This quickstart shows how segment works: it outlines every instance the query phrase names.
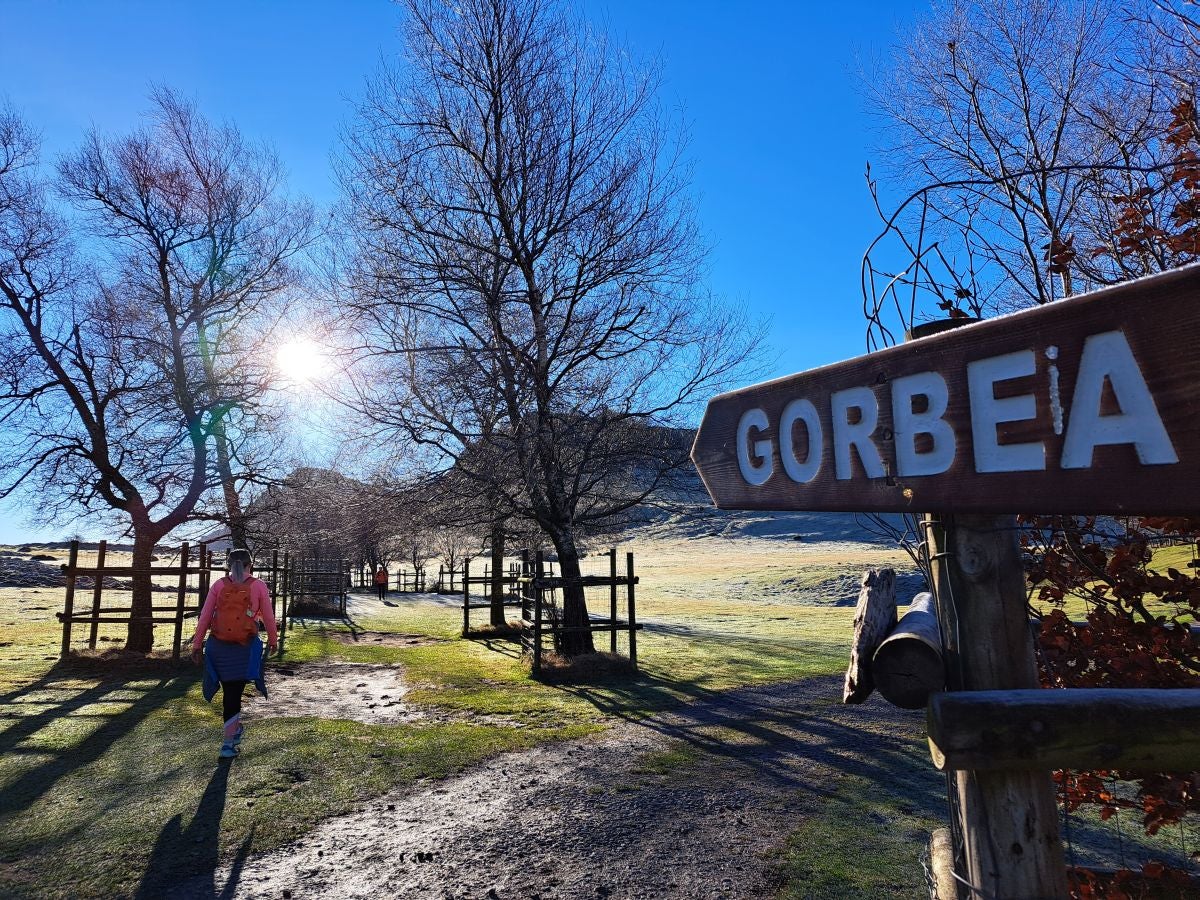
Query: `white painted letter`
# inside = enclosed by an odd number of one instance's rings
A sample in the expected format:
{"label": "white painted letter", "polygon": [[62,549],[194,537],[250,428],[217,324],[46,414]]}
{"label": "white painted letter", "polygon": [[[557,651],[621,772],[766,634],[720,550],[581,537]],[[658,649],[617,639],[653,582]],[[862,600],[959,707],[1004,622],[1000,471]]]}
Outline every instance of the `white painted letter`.
{"label": "white painted letter", "polygon": [[[1063,469],[1086,468],[1091,467],[1094,448],[1099,445],[1134,444],[1140,462],[1145,466],[1178,463],[1178,458],[1141,371],[1122,331],[1113,331],[1089,336],[1084,343],[1069,416],[1061,463]],[[1121,413],[1101,416],[1101,400],[1106,377],[1110,383]]]}
{"label": "white painted letter", "polygon": [[[815,477],[821,466],[823,453],[823,433],[818,413],[814,405],[808,399],[795,399],[786,405],[781,416],[779,426],[779,440],[781,460],[785,471],[789,478],[798,483],[807,483]],[[793,433],[794,426],[797,420],[804,422],[807,430],[807,449],[805,459],[802,464],[795,452]]]}
{"label": "white painted letter", "polygon": [[[892,381],[892,409],[898,474],[904,476],[935,475],[947,471],[953,463],[956,451],[956,438],[953,430],[943,418],[948,407],[948,389],[945,381],[937,372],[924,372],[897,378]],[[931,437],[933,445],[931,450],[921,453],[916,451],[916,437],[924,433]],[[913,412],[913,399],[917,396],[927,397],[927,410],[919,414]]]}
{"label": "white painted letter", "polygon": [[[838,480],[849,480],[852,476],[851,446],[856,449],[868,478],[881,478],[886,474],[877,448],[871,437],[877,425],[878,405],[874,392],[868,387],[856,387],[833,393],[830,398],[832,419],[835,466],[835,475]],[[851,408],[857,408],[861,415],[860,421],[854,424],[849,423],[848,413]]]}
{"label": "white painted letter", "polygon": [[999,445],[996,427],[1000,424],[1034,419],[1037,413],[1036,400],[1032,393],[997,399],[994,392],[995,382],[1031,375],[1036,371],[1035,353],[1025,350],[968,363],[967,374],[976,472],[999,472],[1045,470],[1045,451],[1042,442],[1033,442]]}
{"label": "white painted letter", "polygon": [[737,458],[742,476],[747,483],[755,486],[763,484],[771,476],[773,468],[772,458],[773,446],[770,440],[759,440],[754,442],[753,453],[758,462],[752,461],[749,434],[751,428],[762,432],[770,426],[765,412],[758,407],[745,411],[739,421],[736,434]]}

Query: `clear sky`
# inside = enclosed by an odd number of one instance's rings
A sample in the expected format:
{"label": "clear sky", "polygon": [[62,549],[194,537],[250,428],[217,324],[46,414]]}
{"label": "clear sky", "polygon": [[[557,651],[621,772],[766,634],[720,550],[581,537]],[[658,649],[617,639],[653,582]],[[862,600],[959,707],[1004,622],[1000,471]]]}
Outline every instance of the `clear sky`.
{"label": "clear sky", "polygon": [[[856,75],[861,63],[891,47],[897,30],[928,8],[928,0],[854,3],[582,0],[580,10],[643,55],[659,55],[664,63],[664,102],[681,109],[690,127],[689,151],[701,224],[711,243],[711,288],[769,321],[774,376],[857,356],[865,350],[858,281],[861,253],[878,229],[862,173],[868,159],[878,163],[876,122],[865,110]],[[233,120],[245,134],[272,143],[289,171],[291,188],[326,206],[337,196],[329,162],[354,99],[382,58],[399,52],[400,9],[385,0],[90,0],[0,0],[0,93],[40,131],[50,156],[73,147],[88,128],[119,134],[137,125],[150,84],[164,83],[193,97],[208,117]],[[39,537],[58,539],[62,529],[40,527],[11,505],[0,504],[0,543]]]}

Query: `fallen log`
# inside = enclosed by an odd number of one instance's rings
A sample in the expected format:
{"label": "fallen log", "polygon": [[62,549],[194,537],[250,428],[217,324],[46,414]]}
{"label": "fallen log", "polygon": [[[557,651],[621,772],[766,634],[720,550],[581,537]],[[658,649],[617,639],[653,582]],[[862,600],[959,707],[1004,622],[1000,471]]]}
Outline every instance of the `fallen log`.
{"label": "fallen log", "polygon": [[877,689],[888,702],[905,709],[925,708],[931,695],[944,687],[945,675],[941,647],[941,636],[932,594],[924,592],[915,596],[908,610],[876,651],[872,661],[871,674]]}
{"label": "fallen log", "polygon": [[878,569],[870,568],[863,575],[854,622],[854,636],[850,662],[845,678],[843,702],[847,704],[863,703],[875,688],[871,673],[871,661],[876,651],[896,622],[895,587],[895,572],[889,568]]}

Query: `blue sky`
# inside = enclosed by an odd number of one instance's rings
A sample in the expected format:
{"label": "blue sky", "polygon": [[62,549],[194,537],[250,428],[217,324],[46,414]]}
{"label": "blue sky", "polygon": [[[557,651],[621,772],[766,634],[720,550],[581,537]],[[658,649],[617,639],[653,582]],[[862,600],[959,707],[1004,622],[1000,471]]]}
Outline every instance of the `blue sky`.
{"label": "blue sky", "polygon": [[[858,282],[861,253],[878,229],[863,177],[866,160],[879,163],[877,122],[865,111],[855,72],[894,43],[896,31],[928,8],[928,2],[832,4],[585,0],[579,9],[642,55],[659,55],[663,62],[663,102],[681,110],[690,127],[689,150],[701,226],[711,242],[710,287],[769,322],[774,375],[782,375],[858,355],[865,350]],[[0,93],[40,130],[49,155],[70,149],[89,127],[120,134],[136,125],[151,83],[164,83],[193,97],[209,117],[232,120],[248,135],[272,143],[289,172],[290,187],[324,206],[337,196],[329,161],[366,77],[399,48],[400,9],[385,0],[205,0],[196,4],[173,0],[0,0]],[[0,503],[0,542],[58,536],[60,530],[26,526],[21,510]]]}

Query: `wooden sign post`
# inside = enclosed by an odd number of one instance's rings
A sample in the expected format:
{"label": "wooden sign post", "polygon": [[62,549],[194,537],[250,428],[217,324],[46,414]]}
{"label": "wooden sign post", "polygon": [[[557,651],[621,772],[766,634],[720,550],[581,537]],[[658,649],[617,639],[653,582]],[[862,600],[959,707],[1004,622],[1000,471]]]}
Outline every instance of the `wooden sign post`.
{"label": "wooden sign post", "polygon": [[[1018,549],[1015,516],[959,515],[948,521],[927,517],[925,525],[950,690],[973,691],[1032,689],[1039,685],[1026,605],[1025,580]],[[965,877],[981,896],[1004,898],[1067,897],[1069,892],[1050,769],[1005,771],[954,771],[953,778],[959,833],[963,836]]]}
{"label": "wooden sign post", "polygon": [[1076,514],[1195,514],[1200,503],[1200,267],[1190,267],[896,346],[867,356],[717,396],[708,403],[691,455],[717,507],[733,509],[1011,513],[1015,511]]}
{"label": "wooden sign post", "polygon": [[[709,402],[691,454],[709,493],[719,508],[867,512],[937,512],[924,520],[949,687],[959,703],[930,703],[931,736],[952,733],[937,717],[972,710],[971,692],[986,692],[989,713],[1038,685],[1027,615],[1024,576],[1016,540],[1015,513],[1195,515],[1200,497],[1200,267],[1189,267],[918,340],[849,361],[720,395]],[[1067,882],[1049,769],[1061,764],[1049,752],[1029,755],[1029,764],[954,771],[954,791],[964,849],[963,895],[1003,898],[1067,897]],[[1064,704],[1102,711],[1103,698],[1076,689],[1063,698]],[[1200,748],[1191,745],[1180,758],[1200,757]],[[933,748],[939,767],[952,757]]]}

